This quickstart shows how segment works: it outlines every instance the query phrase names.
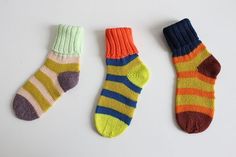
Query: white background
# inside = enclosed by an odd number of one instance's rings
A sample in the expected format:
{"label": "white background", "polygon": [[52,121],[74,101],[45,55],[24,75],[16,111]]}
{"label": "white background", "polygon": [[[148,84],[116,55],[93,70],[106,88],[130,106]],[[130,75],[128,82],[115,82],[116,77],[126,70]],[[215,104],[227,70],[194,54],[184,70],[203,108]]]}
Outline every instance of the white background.
{"label": "white background", "polygon": [[[188,157],[210,156],[219,157],[235,157],[236,135],[236,74],[235,70],[236,62],[236,0],[197,0],[193,1],[187,0],[129,0],[119,0],[115,1],[109,0],[83,0],[0,0],[0,108],[0,157],[95,157],[146,157],[168,157],[175,156]],[[208,129],[200,134],[189,135],[180,130],[175,121],[174,108],[175,78],[175,72],[172,65],[170,51],[164,39],[162,32],[162,28],[186,17],[190,19],[200,38],[223,66],[216,82],[216,111],[213,121]],[[93,119],[95,109],[105,76],[104,39],[104,31],[106,27],[132,26],[135,42],[140,52],[140,56],[151,72],[151,79],[144,89],[139,99],[137,110],[131,124],[124,134],[112,139],[105,138],[99,135],[94,128]],[[80,81],[77,87],[67,93],[40,119],[30,122],[23,121],[15,118],[12,108],[12,101],[17,90],[43,63],[46,56],[52,45],[56,32],[57,24],[83,25],[86,31],[85,49],[81,59],[81,70]]]}

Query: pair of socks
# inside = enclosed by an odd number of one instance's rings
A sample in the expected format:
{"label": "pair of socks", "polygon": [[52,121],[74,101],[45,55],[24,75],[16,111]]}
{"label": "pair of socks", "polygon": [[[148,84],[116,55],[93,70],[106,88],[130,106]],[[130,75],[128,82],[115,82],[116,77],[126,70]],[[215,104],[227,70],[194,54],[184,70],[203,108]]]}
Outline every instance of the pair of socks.
{"label": "pair of socks", "polygon": [[[182,130],[188,133],[198,133],[203,131],[208,128],[212,120],[214,112],[214,86],[216,77],[220,70],[220,64],[209,52],[200,40],[188,19],[184,19],[163,29],[163,33],[172,52],[174,65],[175,65],[177,77],[176,96],[176,120]],[[106,52],[107,74],[104,86],[97,107],[95,117],[96,128],[101,135],[108,137],[115,137],[124,131],[130,123],[135,110],[138,96],[142,89],[144,84],[148,81],[149,75],[147,67],[143,64],[138,55],[138,51],[134,44],[130,28],[119,28],[115,29],[106,29]]]}
{"label": "pair of socks", "polygon": [[[187,18],[164,29],[164,34],[169,45],[173,53],[173,62],[175,65],[177,73],[176,108],[176,118],[178,123],[183,130],[189,133],[195,133],[204,131],[209,125],[212,119],[214,111],[214,85],[216,77],[220,70],[220,65],[216,59],[208,52],[203,44],[199,39],[190,22]],[[141,60],[133,40],[131,28],[111,28],[106,30],[106,53],[107,75],[95,113],[95,124],[98,131],[102,136],[109,137],[115,137],[122,133],[129,125],[132,119],[136,106],[139,95],[143,87],[149,78],[149,73],[147,68]],[[64,93],[78,84],[80,68],[79,60],[83,47],[83,40],[84,32],[83,28],[73,26],[59,25],[58,32],[54,45],[44,64],[18,91],[13,102],[13,108],[17,117],[24,120],[33,120],[38,118],[51,107],[58,98]]]}

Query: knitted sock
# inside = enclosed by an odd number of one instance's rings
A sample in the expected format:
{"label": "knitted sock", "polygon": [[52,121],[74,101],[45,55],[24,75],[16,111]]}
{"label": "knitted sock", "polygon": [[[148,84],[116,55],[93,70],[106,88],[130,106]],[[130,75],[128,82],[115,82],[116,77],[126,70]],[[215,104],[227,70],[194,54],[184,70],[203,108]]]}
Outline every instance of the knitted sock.
{"label": "knitted sock", "polygon": [[137,54],[138,52],[133,42],[132,33],[131,28],[114,28],[106,30],[106,53],[107,75],[96,110],[95,117],[96,128],[101,135],[107,137],[114,137],[120,134],[127,128],[130,123],[133,116],[137,101],[139,95],[141,91],[144,84],[148,81],[149,77],[149,73],[147,67],[143,63]]}
{"label": "knitted sock", "polygon": [[216,78],[219,72],[221,67],[219,63],[209,52],[204,45],[199,39],[188,18],[183,20],[165,28],[163,31],[166,39],[173,53],[173,62],[175,66],[177,74],[176,105],[176,118],[178,123],[182,130],[189,133],[196,133],[201,132],[208,128],[212,120],[214,112],[214,86]]}
{"label": "knitted sock", "polygon": [[83,42],[83,29],[80,27],[63,25],[59,25],[58,30],[57,36],[53,47],[46,60],[43,66],[28,80],[25,83],[19,90],[16,95],[13,102],[13,108],[17,117],[24,120],[33,120],[40,117],[43,113],[47,111],[62,94],[72,88],[78,83],[80,67],[79,64],[79,57],[82,50]]}

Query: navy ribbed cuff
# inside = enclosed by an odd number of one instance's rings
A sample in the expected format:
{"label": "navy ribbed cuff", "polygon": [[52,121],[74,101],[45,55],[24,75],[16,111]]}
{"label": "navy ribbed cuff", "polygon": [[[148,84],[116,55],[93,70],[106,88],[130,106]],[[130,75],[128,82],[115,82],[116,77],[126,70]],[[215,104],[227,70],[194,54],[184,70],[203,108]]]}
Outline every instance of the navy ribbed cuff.
{"label": "navy ribbed cuff", "polygon": [[198,46],[201,42],[198,37],[197,34],[191,24],[189,19],[186,18],[182,20],[163,29],[163,32],[168,44],[170,47],[173,53],[173,56],[182,56],[189,53]]}

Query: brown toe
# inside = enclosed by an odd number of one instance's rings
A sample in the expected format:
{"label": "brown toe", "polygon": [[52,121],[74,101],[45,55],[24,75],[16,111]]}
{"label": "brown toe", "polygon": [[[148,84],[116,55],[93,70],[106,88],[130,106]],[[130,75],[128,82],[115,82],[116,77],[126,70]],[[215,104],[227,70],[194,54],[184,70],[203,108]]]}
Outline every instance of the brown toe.
{"label": "brown toe", "polygon": [[76,86],[79,80],[79,72],[71,72],[67,71],[69,72],[64,72],[59,74],[58,77],[58,79],[59,83],[63,90],[65,92],[72,88]]}
{"label": "brown toe", "polygon": [[13,109],[15,113],[15,114],[19,119],[26,120],[28,121],[33,120],[39,117],[36,112],[32,105],[31,104],[27,99],[22,96],[18,94],[16,94],[16,95],[13,102]]}
{"label": "brown toe", "polygon": [[209,116],[199,112],[192,112],[189,111],[185,112],[177,113],[176,116],[177,122],[182,130],[188,133],[199,133],[207,129],[210,124],[212,120],[213,119]]}

